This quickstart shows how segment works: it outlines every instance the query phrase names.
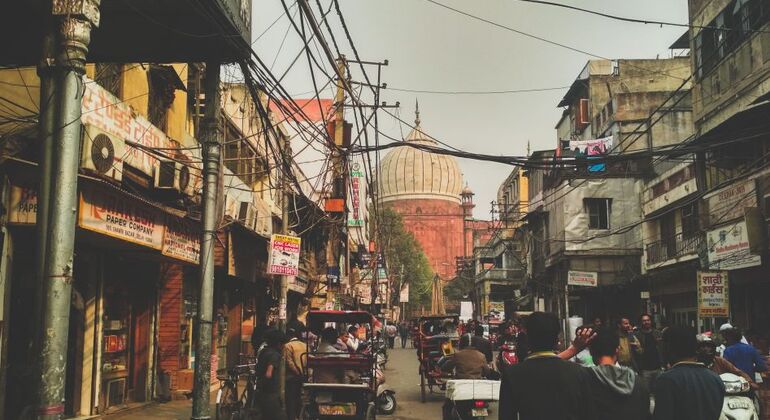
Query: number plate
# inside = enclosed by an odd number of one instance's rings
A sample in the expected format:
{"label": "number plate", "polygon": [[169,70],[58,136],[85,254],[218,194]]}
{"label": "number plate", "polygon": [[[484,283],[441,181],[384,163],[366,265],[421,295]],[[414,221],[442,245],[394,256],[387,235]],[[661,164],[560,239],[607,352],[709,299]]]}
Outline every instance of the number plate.
{"label": "number plate", "polygon": [[488,416],[488,409],[486,408],[472,408],[471,413],[472,417],[483,417]]}
{"label": "number plate", "polygon": [[318,404],[318,411],[320,415],[339,416],[354,416],[356,413],[356,405],[353,403],[341,403],[337,404]]}
{"label": "number plate", "polygon": [[728,401],[728,407],[731,409],[747,409],[751,408],[751,404],[747,401],[743,400],[735,400],[733,401]]}

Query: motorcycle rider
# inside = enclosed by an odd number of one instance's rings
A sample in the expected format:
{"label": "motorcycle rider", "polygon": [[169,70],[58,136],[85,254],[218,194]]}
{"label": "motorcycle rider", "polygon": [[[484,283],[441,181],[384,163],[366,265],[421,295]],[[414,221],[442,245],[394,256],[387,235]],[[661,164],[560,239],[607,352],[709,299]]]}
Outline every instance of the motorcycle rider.
{"label": "motorcycle rider", "polygon": [[[471,334],[463,334],[460,338],[460,350],[438,362],[443,371],[450,371],[454,370],[454,379],[483,379],[490,376],[491,370],[484,354],[477,349],[471,346]],[[443,419],[447,420],[452,418],[452,409],[454,403],[447,398],[442,409],[443,415]]]}
{"label": "motorcycle rider", "polygon": [[471,339],[471,345],[478,350],[484,354],[488,363],[492,361],[493,357],[492,350],[492,343],[488,339],[483,336],[484,331],[484,327],[481,325],[476,325],[474,329],[474,335]]}

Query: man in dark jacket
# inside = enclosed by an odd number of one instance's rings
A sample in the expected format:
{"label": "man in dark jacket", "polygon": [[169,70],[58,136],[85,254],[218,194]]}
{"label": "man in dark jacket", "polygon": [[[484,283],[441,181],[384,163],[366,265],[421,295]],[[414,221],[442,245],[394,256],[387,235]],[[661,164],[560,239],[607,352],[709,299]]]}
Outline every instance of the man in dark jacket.
{"label": "man in dark jacket", "polygon": [[476,325],[474,329],[474,334],[471,340],[471,346],[483,353],[488,363],[492,361],[493,356],[492,345],[490,341],[483,336],[484,331],[484,327],[481,325]]}
{"label": "man in dark jacket", "polygon": [[650,418],[650,404],[649,393],[644,382],[632,369],[622,366],[616,366],[618,354],[619,338],[616,332],[611,329],[600,329],[590,345],[590,353],[596,365],[587,369],[591,376],[591,389],[596,412],[596,420],[642,420]]}
{"label": "man in dark jacket", "polygon": [[535,420],[596,420],[591,389],[591,379],[587,370],[579,365],[560,359],[553,351],[557,344],[560,327],[559,321],[552,313],[534,312],[526,319],[524,328],[529,340],[531,352],[524,362],[509,367],[503,372],[500,392],[499,419]]}
{"label": "man in dark jacket", "polygon": [[654,393],[654,389],[655,381],[661,372],[662,360],[658,345],[662,338],[661,333],[655,329],[650,315],[645,313],[640,316],[640,330],[635,334],[639,341],[641,348],[641,353],[637,355],[637,364],[641,378],[642,378],[650,391]]}
{"label": "man in dark jacket", "polygon": [[667,352],[666,358],[673,363],[672,368],[659,376],[656,384],[654,420],[719,420],[722,411],[725,388],[723,383],[719,376],[710,370],[702,363],[696,362],[697,341],[694,329],[674,326],[665,330],[663,337]]}

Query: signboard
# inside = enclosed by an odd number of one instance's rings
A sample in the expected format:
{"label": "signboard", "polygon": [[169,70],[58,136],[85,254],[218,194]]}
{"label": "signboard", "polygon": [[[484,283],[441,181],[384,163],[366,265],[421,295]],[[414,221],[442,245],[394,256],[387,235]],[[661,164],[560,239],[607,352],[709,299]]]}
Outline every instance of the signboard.
{"label": "signboard", "polygon": [[488,305],[489,311],[488,309],[489,320],[495,320],[502,321],[505,316],[505,307],[504,302],[498,301],[490,301]]}
{"label": "signboard", "polygon": [[350,181],[351,185],[349,198],[350,200],[350,209],[348,221],[348,226],[364,226],[362,200],[364,192],[365,179],[359,163],[353,163],[351,168]]}
{"label": "signboard", "polygon": [[708,206],[709,222],[712,226],[739,218],[743,218],[744,214],[744,207],[757,207],[757,203],[756,184],[754,179],[734,184],[715,193],[706,198]]}
{"label": "signboard", "polygon": [[333,266],[327,268],[327,273],[326,277],[327,287],[338,287],[340,284],[340,267]]}
{"label": "signboard", "polygon": [[357,297],[358,296],[360,304],[371,304],[371,284],[370,280],[369,281],[365,281],[359,282],[355,287]]}
{"label": "signboard", "polygon": [[296,276],[299,274],[299,266],[301,238],[292,236],[284,235],[274,234],[271,236],[270,257],[270,261],[268,265],[268,274],[274,274]]}
{"label": "signboard", "polygon": [[129,200],[124,196],[108,191],[97,191],[90,188],[83,188],[80,197],[80,209],[78,217],[78,223],[81,228],[85,229],[130,242],[160,250],[163,245],[163,226],[160,212],[136,200]]}
{"label": "signboard", "polygon": [[567,285],[579,286],[596,287],[598,284],[598,273],[596,272],[569,271],[568,272]]}
{"label": "signboard", "polygon": [[704,272],[698,270],[697,275],[698,317],[721,317],[728,318],[730,314],[729,307],[729,292],[728,273],[724,271]]}
{"label": "signboard", "polygon": [[161,252],[164,255],[181,260],[197,264],[199,263],[200,253],[200,231],[194,227],[193,223],[171,216],[167,216],[165,223],[165,230]]}
{"label": "signboard", "polygon": [[761,256],[750,254],[750,247],[746,222],[742,220],[731,225],[727,225],[707,232],[706,239],[707,239],[708,267],[712,270],[732,270],[761,265]]}
{"label": "signboard", "polygon": [[408,303],[409,301],[409,283],[405,283],[401,288],[400,290],[399,297],[399,302],[402,303]]}
{"label": "signboard", "polygon": [[471,301],[460,301],[460,320],[466,322],[471,319],[472,319],[473,315],[473,305]]}
{"label": "signboard", "polygon": [[37,212],[37,191],[33,189],[12,185],[10,193],[10,205],[8,219],[8,224],[35,224]]}

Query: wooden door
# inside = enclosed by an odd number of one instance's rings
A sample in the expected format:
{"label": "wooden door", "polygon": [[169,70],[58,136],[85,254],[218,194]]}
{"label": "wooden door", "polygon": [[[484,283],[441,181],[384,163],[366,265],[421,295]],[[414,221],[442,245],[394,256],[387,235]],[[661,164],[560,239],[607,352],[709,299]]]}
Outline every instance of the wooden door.
{"label": "wooden door", "polygon": [[132,348],[133,346],[131,369],[131,399],[134,401],[145,401],[147,393],[147,378],[149,367],[149,363],[150,347],[149,349],[151,321],[152,316],[151,305],[149,304],[151,293],[139,294],[134,300],[133,305]]}

